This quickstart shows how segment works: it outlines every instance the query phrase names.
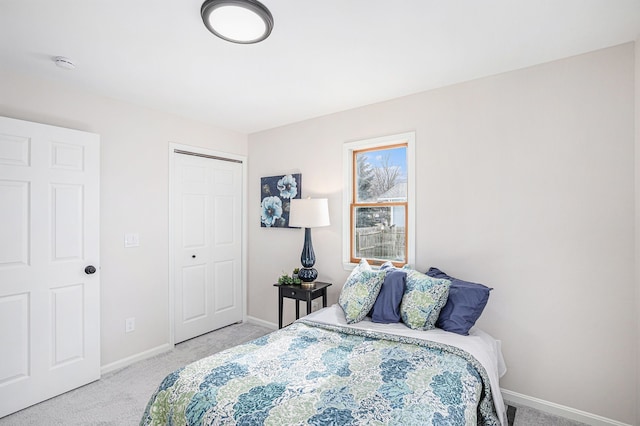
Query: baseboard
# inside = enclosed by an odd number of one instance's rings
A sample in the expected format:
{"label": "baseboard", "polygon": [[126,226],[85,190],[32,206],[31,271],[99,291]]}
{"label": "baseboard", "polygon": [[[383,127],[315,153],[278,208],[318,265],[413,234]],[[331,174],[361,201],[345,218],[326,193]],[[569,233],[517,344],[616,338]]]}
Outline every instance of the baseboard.
{"label": "baseboard", "polygon": [[630,426],[630,425],[594,414],[572,408],[558,404],[504,389],[501,390],[504,400],[510,402],[539,410],[548,413],[594,426]]}
{"label": "baseboard", "polygon": [[266,321],[255,317],[249,316],[246,317],[247,322],[262,326],[273,330],[277,330],[278,328],[277,324]]}
{"label": "baseboard", "polygon": [[[168,351],[172,350],[174,346],[168,343],[167,343],[151,349],[114,362],[101,367],[101,374],[105,374],[125,367],[134,363]],[[250,316],[246,316],[246,322],[252,323],[274,330],[278,329],[277,324],[266,321]]]}
{"label": "baseboard", "polygon": [[173,345],[167,343],[137,354],[136,354],[114,362],[101,367],[101,374],[106,374],[113,371],[123,368],[132,364],[136,362],[141,361],[165,352],[169,351],[173,349]]}

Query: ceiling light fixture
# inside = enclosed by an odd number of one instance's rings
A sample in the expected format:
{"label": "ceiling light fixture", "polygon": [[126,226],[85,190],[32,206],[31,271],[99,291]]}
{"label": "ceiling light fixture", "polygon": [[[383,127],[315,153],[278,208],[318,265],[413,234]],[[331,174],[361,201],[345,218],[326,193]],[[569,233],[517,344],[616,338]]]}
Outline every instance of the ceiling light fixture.
{"label": "ceiling light fixture", "polygon": [[248,44],[257,43],[267,38],[270,34],[272,30],[274,21],[270,12],[264,5],[257,1],[253,0],[206,0],[201,7],[201,15],[204,23],[208,30],[217,36],[227,41],[242,44]]}

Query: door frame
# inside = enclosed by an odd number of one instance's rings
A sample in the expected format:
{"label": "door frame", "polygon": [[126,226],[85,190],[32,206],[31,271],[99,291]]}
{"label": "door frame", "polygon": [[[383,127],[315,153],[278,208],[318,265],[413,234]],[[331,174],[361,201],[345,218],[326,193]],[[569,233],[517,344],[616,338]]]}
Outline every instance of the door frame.
{"label": "door frame", "polygon": [[173,186],[175,182],[175,176],[176,168],[174,163],[177,155],[186,155],[173,152],[176,150],[186,151],[191,153],[237,160],[242,162],[242,189],[241,204],[242,208],[241,229],[242,236],[241,241],[242,245],[241,256],[242,265],[241,272],[242,321],[247,322],[247,256],[248,228],[247,207],[248,171],[247,156],[199,147],[169,142],[168,152],[169,156],[169,176],[168,189],[169,195],[168,199],[169,219],[168,227],[169,229],[169,250],[168,254],[169,258],[168,272],[169,276],[169,295],[168,299],[169,307],[169,343],[173,349],[175,342],[175,295],[174,264],[175,259],[174,240],[174,216],[173,211],[174,205]]}

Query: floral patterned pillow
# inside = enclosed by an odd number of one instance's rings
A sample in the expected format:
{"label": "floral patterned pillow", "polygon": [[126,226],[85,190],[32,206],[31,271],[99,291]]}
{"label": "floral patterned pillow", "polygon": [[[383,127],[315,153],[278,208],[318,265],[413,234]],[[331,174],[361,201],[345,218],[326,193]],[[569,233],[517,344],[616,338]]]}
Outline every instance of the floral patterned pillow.
{"label": "floral patterned pillow", "polygon": [[406,269],[407,273],[405,292],[401,302],[400,311],[403,322],[412,329],[429,330],[434,328],[440,312],[447,301],[449,292],[450,280],[433,278],[412,269]]}
{"label": "floral patterned pillow", "polygon": [[372,308],[376,300],[385,277],[386,271],[376,271],[372,270],[367,261],[363,258],[360,263],[352,272],[343,286],[338,302],[345,314],[346,320],[349,324],[356,323],[362,320]]}

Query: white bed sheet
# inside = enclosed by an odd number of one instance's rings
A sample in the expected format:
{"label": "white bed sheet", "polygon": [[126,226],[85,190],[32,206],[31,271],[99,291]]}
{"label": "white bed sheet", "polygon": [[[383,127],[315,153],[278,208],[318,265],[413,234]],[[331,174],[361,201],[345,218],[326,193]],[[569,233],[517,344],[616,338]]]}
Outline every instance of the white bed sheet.
{"label": "white bed sheet", "polygon": [[308,315],[303,318],[326,324],[343,326],[357,329],[381,332],[402,336],[437,342],[457,347],[469,353],[477,359],[485,369],[490,380],[493,398],[500,421],[503,425],[507,425],[506,410],[500,389],[499,380],[506,372],[506,367],[501,350],[501,343],[485,332],[475,327],[470,330],[469,336],[464,336],[438,329],[424,331],[411,329],[402,323],[382,324],[372,322],[367,316],[363,321],[353,324],[347,324],[343,311],[339,305],[335,304],[329,307],[319,310]]}

